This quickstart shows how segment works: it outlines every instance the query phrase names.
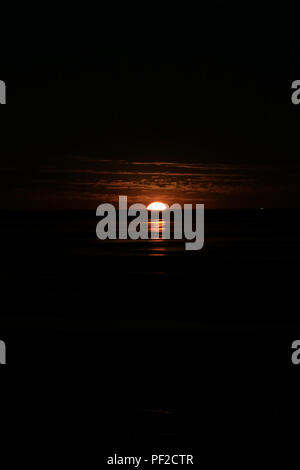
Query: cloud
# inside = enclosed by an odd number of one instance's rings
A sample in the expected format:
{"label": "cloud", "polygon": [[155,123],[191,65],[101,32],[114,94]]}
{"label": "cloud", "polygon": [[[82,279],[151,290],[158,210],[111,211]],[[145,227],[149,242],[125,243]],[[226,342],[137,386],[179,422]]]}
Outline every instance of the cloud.
{"label": "cloud", "polygon": [[[233,163],[162,162],[150,161],[100,160],[81,157],[69,157],[68,161],[64,160],[63,165],[52,165],[42,166],[31,173],[24,183],[23,172],[14,172],[15,194],[19,199],[36,201],[42,205],[47,201],[57,205],[61,202],[75,208],[79,200],[84,207],[85,202],[88,207],[96,207],[99,201],[115,202],[120,194],[127,194],[130,200],[138,202],[147,202],[159,197],[168,203],[189,201],[196,202],[204,202],[214,206],[222,205],[223,200],[231,201],[235,198],[257,199],[258,195],[298,191],[299,169],[289,172],[288,178],[286,172],[281,172],[269,165],[248,165]],[[9,180],[13,169],[7,167],[1,174],[2,188]]]}

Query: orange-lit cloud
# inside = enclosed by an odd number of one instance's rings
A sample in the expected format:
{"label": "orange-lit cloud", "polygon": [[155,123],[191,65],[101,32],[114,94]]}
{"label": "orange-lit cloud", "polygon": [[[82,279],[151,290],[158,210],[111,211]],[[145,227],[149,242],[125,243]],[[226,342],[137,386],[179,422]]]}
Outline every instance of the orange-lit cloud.
{"label": "orange-lit cloud", "polygon": [[[116,202],[119,195],[124,194],[128,195],[129,201],[148,204],[154,200],[162,200],[169,204],[176,202],[182,203],[186,202],[203,203],[210,207],[231,207],[264,205],[275,194],[284,195],[287,190],[291,194],[298,190],[299,171],[290,172],[288,181],[282,172],[272,170],[272,165],[256,166],[250,166],[232,163],[163,162],[149,161],[101,160],[82,157],[70,157],[68,161],[64,160],[64,165],[46,165],[36,169],[25,184],[21,172],[14,171],[15,184],[14,193],[16,199],[40,208],[46,206],[58,206],[74,208],[93,208],[103,201]],[[2,181],[5,188],[5,172],[11,171],[7,168],[2,174]]]}

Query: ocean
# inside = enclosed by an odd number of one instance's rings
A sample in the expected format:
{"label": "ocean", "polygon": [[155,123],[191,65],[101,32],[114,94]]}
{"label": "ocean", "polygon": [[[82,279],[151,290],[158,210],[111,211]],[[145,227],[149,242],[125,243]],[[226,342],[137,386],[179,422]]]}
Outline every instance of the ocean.
{"label": "ocean", "polygon": [[291,361],[291,344],[300,334],[298,318],[298,271],[300,250],[299,211],[258,210],[244,211],[205,211],[205,247],[199,251],[185,251],[183,240],[99,241],[95,233],[97,218],[92,212],[1,212],[1,338],[7,343],[7,363],[2,390],[4,442],[14,442],[17,448],[71,449],[97,449],[99,462],[114,451],[139,453],[164,452],[189,453],[218,464],[227,456],[233,464],[242,462],[233,450],[238,447],[251,459],[253,447],[262,451],[261,462],[266,464],[274,459],[274,446],[280,454],[280,443],[289,428],[290,436],[295,436],[299,411],[298,396],[300,388],[299,373]]}
{"label": "ocean", "polygon": [[[293,210],[259,210],[205,211],[205,225],[204,248],[198,251],[185,251],[185,240],[99,240],[96,235],[96,226],[99,219],[89,211],[1,212],[1,285],[0,290],[2,295],[32,295],[63,296],[98,295],[100,289],[113,285],[124,293],[147,287],[157,295],[164,295],[167,288],[172,288],[178,296],[184,290],[192,290],[197,284],[197,290],[204,295],[234,294],[241,295],[250,295],[294,293],[297,289],[297,278],[294,274],[297,269],[300,254],[299,211]],[[156,281],[162,289],[154,290]]]}

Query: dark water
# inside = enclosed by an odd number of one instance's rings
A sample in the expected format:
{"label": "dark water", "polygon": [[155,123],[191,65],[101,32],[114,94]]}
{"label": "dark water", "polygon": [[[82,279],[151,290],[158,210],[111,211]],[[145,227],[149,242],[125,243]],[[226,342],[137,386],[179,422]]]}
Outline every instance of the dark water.
{"label": "dark water", "polygon": [[205,211],[205,236],[204,249],[197,251],[186,251],[184,240],[98,240],[95,232],[98,219],[93,212],[85,212],[1,213],[1,295],[65,295],[69,296],[96,295],[109,284],[126,294],[143,288],[156,295],[167,295],[170,288],[177,296],[184,289],[190,290],[195,287],[203,294],[241,294],[254,295],[265,293],[276,295],[287,292],[294,293],[297,289],[297,273],[300,254],[299,211]]}
{"label": "dark water", "polygon": [[9,367],[5,368],[2,394],[5,442],[27,448],[98,449],[98,462],[114,451],[137,456],[139,452],[172,451],[198,455],[199,464],[206,459],[213,463],[244,464],[236,452],[237,447],[257,463],[252,449],[262,450],[262,463],[274,462],[283,450],[281,443],[285,436],[294,442],[299,415],[300,369],[291,365],[291,342],[299,337],[298,314],[298,277],[300,246],[298,211],[214,211],[205,213],[205,246],[200,252],[185,252],[184,242],[173,240],[99,242],[95,233],[97,220],[94,214],[82,212],[1,213],[1,337],[7,341]]}

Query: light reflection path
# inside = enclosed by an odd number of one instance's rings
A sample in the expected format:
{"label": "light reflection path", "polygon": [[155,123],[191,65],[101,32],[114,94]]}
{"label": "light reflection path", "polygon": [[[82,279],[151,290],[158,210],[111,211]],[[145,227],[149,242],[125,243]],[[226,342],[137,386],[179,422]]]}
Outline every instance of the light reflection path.
{"label": "light reflection path", "polygon": [[148,221],[148,230],[149,238],[150,238],[154,240],[165,239],[165,236],[167,232],[167,225],[169,225],[170,224],[165,221],[161,220],[158,218],[151,220]]}

